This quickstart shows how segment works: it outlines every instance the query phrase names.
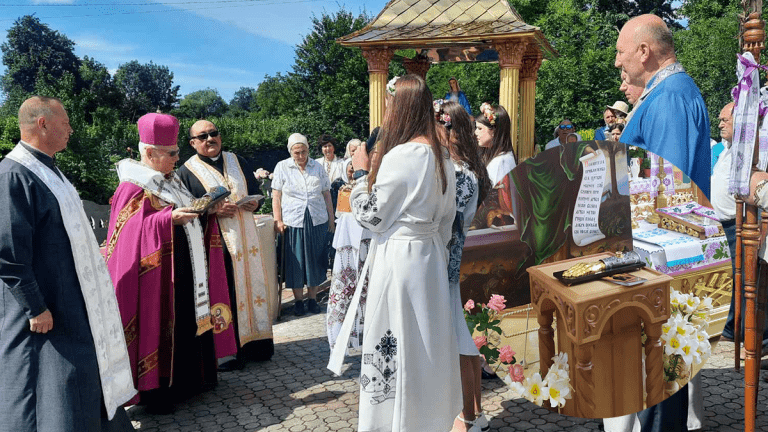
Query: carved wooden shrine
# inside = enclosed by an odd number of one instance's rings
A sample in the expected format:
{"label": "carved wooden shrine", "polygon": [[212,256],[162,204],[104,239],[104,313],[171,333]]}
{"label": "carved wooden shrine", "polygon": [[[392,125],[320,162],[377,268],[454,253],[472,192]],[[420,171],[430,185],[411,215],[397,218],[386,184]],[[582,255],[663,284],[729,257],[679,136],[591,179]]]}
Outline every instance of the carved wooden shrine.
{"label": "carved wooden shrine", "polygon": [[[633,274],[648,280],[640,285],[627,287],[600,280],[566,287],[553,276],[554,272],[565,270],[578,262],[594,261],[611,255],[603,253],[528,268],[531,280],[531,300],[539,322],[539,350],[541,361],[541,377],[545,376],[552,364],[552,358],[555,354],[555,332],[552,326],[554,316],[557,316],[557,343],[559,351],[568,353],[571,384],[574,389],[574,396],[562,410],[563,414],[587,418],[603,418],[631,414],[662,401],[664,397],[664,390],[661,334],[663,325],[670,316],[670,276],[648,269],[636,270]],[[646,336],[645,387],[647,398],[643,398],[643,380],[641,322],[644,326]]]}

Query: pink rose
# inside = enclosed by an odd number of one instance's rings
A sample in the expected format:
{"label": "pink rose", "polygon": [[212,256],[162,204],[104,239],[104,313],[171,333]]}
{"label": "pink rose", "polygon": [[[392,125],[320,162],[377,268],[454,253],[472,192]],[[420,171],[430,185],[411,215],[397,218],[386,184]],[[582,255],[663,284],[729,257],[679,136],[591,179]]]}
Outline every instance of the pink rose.
{"label": "pink rose", "polygon": [[480,335],[473,338],[473,340],[477,348],[479,349],[487,344],[487,338],[484,336]]}
{"label": "pink rose", "polygon": [[497,312],[503,311],[506,307],[505,303],[506,303],[504,296],[495,294],[491,296],[491,297],[487,305],[488,308]]}
{"label": "pink rose", "polygon": [[464,306],[464,310],[465,310],[468,312],[475,308],[475,304],[473,300],[471,299],[469,299]]}
{"label": "pink rose", "polygon": [[510,366],[509,367],[509,375],[514,382],[523,382],[525,378],[524,375],[524,367],[520,364],[515,364]]}
{"label": "pink rose", "polygon": [[514,355],[515,357],[515,353],[512,349],[510,345],[509,345],[502,347],[499,351],[499,361],[503,362],[508,364],[513,362],[515,360]]}

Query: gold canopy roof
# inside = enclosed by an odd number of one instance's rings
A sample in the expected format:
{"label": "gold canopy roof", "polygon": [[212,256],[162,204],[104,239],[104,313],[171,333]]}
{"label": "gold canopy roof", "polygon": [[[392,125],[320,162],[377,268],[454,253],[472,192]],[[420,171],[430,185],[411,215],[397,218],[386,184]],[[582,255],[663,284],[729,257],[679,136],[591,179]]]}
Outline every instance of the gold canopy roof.
{"label": "gold canopy roof", "polygon": [[463,45],[486,46],[492,45],[494,41],[531,38],[535,41],[545,58],[554,58],[557,54],[539,28],[525,23],[517,12],[510,5],[507,0],[391,0],[374,20],[362,29],[337,40],[341,45],[362,47],[385,46],[396,49],[407,48],[435,48],[447,45]]}

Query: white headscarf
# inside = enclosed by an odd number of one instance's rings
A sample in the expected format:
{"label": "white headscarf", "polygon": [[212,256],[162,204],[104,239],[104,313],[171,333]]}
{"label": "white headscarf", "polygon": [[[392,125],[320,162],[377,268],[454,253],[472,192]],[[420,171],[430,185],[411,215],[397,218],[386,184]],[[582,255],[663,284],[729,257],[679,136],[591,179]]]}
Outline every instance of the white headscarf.
{"label": "white headscarf", "polygon": [[345,160],[343,164],[342,171],[342,177],[341,177],[344,181],[346,183],[350,183],[351,179],[349,178],[347,174],[347,170],[348,166],[352,163],[352,159],[350,158],[346,160]]}

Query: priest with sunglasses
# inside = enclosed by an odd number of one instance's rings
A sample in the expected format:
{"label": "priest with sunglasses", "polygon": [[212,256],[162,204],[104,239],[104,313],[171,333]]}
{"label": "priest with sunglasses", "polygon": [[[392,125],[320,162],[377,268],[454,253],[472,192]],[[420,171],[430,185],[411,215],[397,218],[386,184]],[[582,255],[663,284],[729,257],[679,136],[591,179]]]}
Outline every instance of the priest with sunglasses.
{"label": "priest with sunglasses", "polygon": [[189,129],[189,143],[197,152],[179,168],[178,173],[183,183],[195,197],[202,197],[211,187],[224,186],[231,194],[215,215],[222,233],[224,257],[231,305],[238,305],[230,311],[227,326],[234,329],[237,340],[238,352],[235,358],[222,360],[218,370],[223,372],[243,368],[245,361],[260,361],[269,360],[273,354],[272,324],[273,310],[276,305],[276,294],[265,281],[262,258],[259,249],[275,246],[260,244],[253,213],[260,207],[262,200],[247,201],[260,193],[260,188],[253,169],[246,159],[230,152],[222,151],[222,138],[220,132],[212,122],[200,119]]}
{"label": "priest with sunglasses", "polygon": [[114,283],[135,384],[140,392],[138,402],[146,403],[148,411],[159,414],[171,412],[174,403],[211,388],[217,383],[217,360],[236,353],[235,330],[214,331],[223,327],[217,323],[231,308],[226,280],[221,238],[214,214],[201,214],[192,208],[194,198],[173,170],[180,156],[177,141],[179,121],[171,115],[151,113],[138,119],[140,162],[126,158],[116,165],[120,183],[111,201],[111,211],[106,252],[107,265]]}
{"label": "priest with sunglasses", "polygon": [[[571,134],[575,134],[576,131],[575,126],[569,119],[563,119],[559,124],[554,130],[554,139],[548,142],[545,147],[545,151],[558,146],[563,145],[567,142],[567,137]],[[578,138],[577,142],[582,140],[580,135],[576,134]]]}

